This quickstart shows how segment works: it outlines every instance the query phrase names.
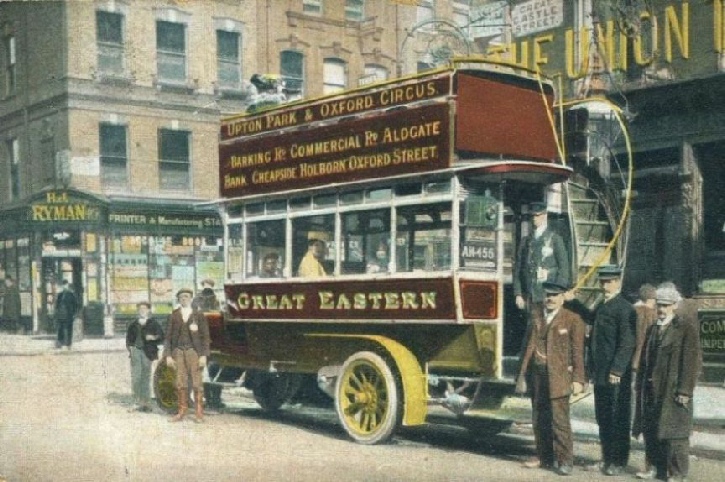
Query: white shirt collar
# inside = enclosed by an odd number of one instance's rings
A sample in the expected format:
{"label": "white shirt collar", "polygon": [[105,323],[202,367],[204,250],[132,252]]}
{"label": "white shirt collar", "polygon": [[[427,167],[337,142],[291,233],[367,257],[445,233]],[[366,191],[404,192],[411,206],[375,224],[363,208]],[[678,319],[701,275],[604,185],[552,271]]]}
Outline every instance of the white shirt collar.
{"label": "white shirt collar", "polygon": [[544,232],[547,228],[547,224],[545,223],[535,228],[534,234],[535,238],[539,238]]}

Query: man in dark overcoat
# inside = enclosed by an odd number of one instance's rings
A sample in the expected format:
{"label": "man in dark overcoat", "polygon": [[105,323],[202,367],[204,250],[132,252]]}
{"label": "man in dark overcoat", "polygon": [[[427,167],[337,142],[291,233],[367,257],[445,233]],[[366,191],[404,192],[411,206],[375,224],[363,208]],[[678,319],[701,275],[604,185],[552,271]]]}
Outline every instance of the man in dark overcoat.
{"label": "man in dark overcoat", "polygon": [[21,317],[21,299],[19,289],[12,276],[8,274],[2,282],[5,286],[5,290],[4,301],[2,309],[2,320],[5,325],[5,329],[11,333],[15,333],[23,329],[20,321]]}
{"label": "man in dark overcoat", "polygon": [[71,291],[70,284],[64,278],[59,285],[60,289],[56,297],[55,304],[55,318],[58,329],[58,335],[57,346],[58,348],[70,350],[73,338],[73,325],[75,317],[79,307],[75,294]]}
{"label": "man in dark overcoat", "polygon": [[138,317],[128,325],[126,336],[126,347],[129,353],[132,379],[132,392],[136,406],[132,410],[151,412],[150,378],[152,362],[158,358],[158,345],[163,343],[164,335],[161,325],[150,316],[151,304],[147,302],[137,303]]}
{"label": "man in dark overcoat", "polygon": [[677,314],[676,309],[682,298],[676,289],[669,283],[658,286],[656,295],[658,318],[657,323],[649,328],[640,360],[640,366],[636,382],[636,410],[632,432],[635,437],[643,435],[647,455],[654,467],[647,478],[657,477],[669,480],[685,480],[689,470],[689,441],[693,420],[693,393],[701,366],[699,330],[695,321]]}
{"label": "man in dark overcoat", "polygon": [[598,426],[602,453],[602,463],[598,467],[607,475],[620,475],[628,463],[630,448],[632,377],[632,358],[636,343],[636,329],[637,319],[635,309],[621,294],[621,268],[607,264],[598,270],[599,283],[604,293],[604,300],[592,311],[579,301],[574,299],[574,294],[570,292],[567,296],[569,302],[566,306],[579,313],[587,324],[591,325],[589,344],[588,371],[594,387],[595,413]]}
{"label": "man in dark overcoat", "polygon": [[526,349],[523,353],[516,391],[524,392],[522,380],[529,380],[532,403],[532,419],[538,458],[524,464],[526,468],[541,467],[554,467],[559,475],[570,475],[573,467],[573,443],[570,419],[569,398],[571,394],[577,395],[584,391],[586,382],[584,360],[585,325],[580,316],[562,306],[567,287],[546,281],[543,285],[546,296],[545,311],[539,322],[530,324]]}
{"label": "man in dark overcoat", "polygon": [[180,305],[169,317],[166,329],[165,346],[166,362],[168,366],[176,368],[176,383],[178,399],[178,412],[170,421],[177,422],[183,419],[188,409],[188,380],[191,379],[196,405],[195,422],[203,422],[203,385],[202,378],[203,370],[206,365],[210,350],[210,340],[208,324],[201,310],[194,310],[191,305],[193,294],[192,290],[184,288],[177,292],[177,299]]}

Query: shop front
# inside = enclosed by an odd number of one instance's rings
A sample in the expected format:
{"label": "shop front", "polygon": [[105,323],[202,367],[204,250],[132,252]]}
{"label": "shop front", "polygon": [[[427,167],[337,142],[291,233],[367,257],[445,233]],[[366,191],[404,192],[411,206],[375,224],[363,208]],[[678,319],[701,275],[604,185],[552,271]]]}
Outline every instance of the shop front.
{"label": "shop front", "polygon": [[61,280],[67,280],[83,306],[79,316],[83,321],[85,334],[112,336],[123,329],[127,320],[135,314],[137,302],[150,301],[156,315],[170,314],[174,301],[174,293],[181,287],[197,289],[202,279],[213,279],[220,294],[223,274],[222,228],[215,210],[208,207],[196,208],[192,202],[145,199],[106,198],[71,189],[51,189],[38,193],[29,199],[0,211],[0,268],[16,280],[21,294],[21,312],[24,331],[38,334],[55,332],[54,311],[57,283]]}

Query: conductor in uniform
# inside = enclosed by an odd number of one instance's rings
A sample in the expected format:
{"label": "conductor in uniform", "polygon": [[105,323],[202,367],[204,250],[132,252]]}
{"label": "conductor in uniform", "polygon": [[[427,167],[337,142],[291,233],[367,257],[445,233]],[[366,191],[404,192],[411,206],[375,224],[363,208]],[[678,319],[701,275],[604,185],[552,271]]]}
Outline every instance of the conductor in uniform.
{"label": "conductor in uniform", "polygon": [[554,468],[559,475],[570,475],[573,467],[573,442],[570,418],[569,396],[581,394],[585,389],[586,383],[584,355],[585,324],[579,315],[563,307],[564,295],[568,288],[553,282],[544,282],[542,286],[545,293],[545,310],[537,323],[531,323],[518,377],[517,392],[526,393],[526,384],[523,380],[529,380],[532,403],[532,420],[538,458],[524,463],[524,467]]}
{"label": "conductor in uniform", "polygon": [[611,476],[620,475],[628,463],[630,450],[630,431],[632,408],[631,402],[632,388],[632,357],[635,349],[637,317],[634,307],[620,294],[622,270],[616,266],[608,265],[598,269],[598,279],[604,293],[604,300],[592,311],[579,301],[575,300],[572,292],[566,293],[567,307],[580,314],[586,323],[591,325],[589,344],[589,374],[594,387],[596,421],[599,427],[599,435],[603,460],[599,467],[605,474]]}
{"label": "conductor in uniform", "polygon": [[522,310],[527,310],[531,321],[539,319],[543,312],[545,299],[543,286],[543,282],[553,282],[563,286],[570,286],[571,272],[568,254],[563,240],[560,235],[548,227],[547,208],[546,204],[542,202],[533,202],[530,207],[534,231],[522,239],[517,255],[513,280],[513,284],[516,306]]}

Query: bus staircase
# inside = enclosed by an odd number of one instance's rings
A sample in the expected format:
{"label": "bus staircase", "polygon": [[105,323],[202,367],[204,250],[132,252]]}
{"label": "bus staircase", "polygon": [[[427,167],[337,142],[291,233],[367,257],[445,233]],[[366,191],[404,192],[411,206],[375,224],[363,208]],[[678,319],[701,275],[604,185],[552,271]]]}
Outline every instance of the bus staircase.
{"label": "bus staircase", "polygon": [[[623,191],[603,181],[601,177],[589,174],[589,176],[577,175],[567,183],[565,191],[570,213],[571,231],[568,237],[572,240],[571,244],[574,248],[573,285],[576,290],[578,299],[591,309],[603,298],[596,274],[597,267],[607,264],[622,264],[626,241],[626,228],[615,243],[611,242],[618,228],[623,210],[621,195]],[[516,378],[519,367],[519,356],[503,356],[503,379],[512,381]]]}

